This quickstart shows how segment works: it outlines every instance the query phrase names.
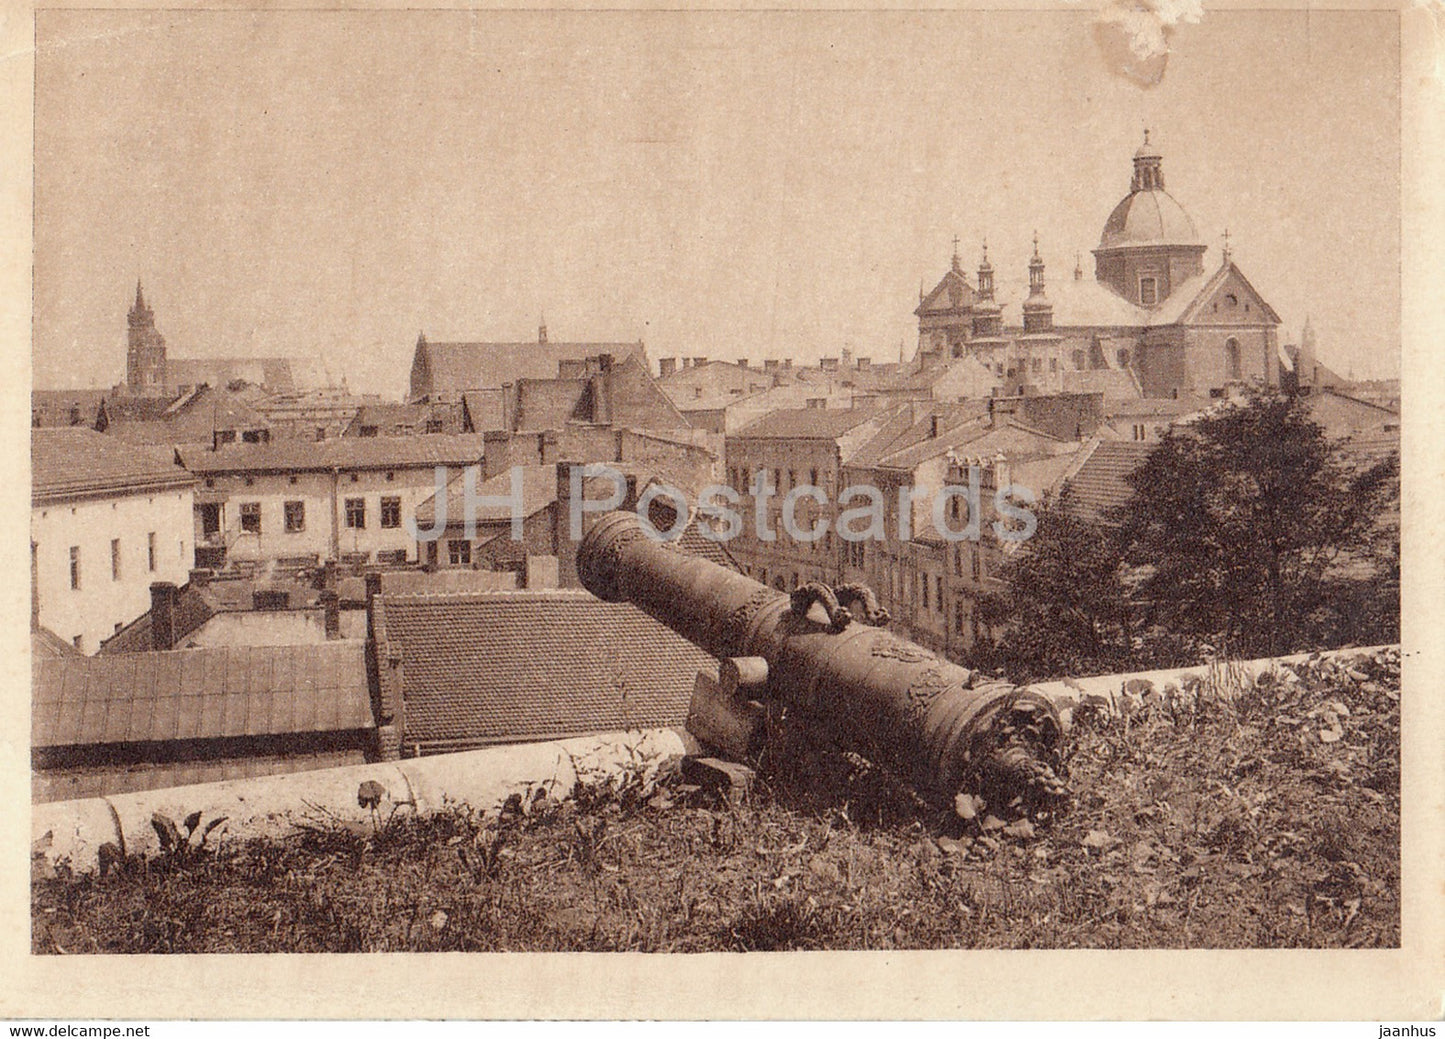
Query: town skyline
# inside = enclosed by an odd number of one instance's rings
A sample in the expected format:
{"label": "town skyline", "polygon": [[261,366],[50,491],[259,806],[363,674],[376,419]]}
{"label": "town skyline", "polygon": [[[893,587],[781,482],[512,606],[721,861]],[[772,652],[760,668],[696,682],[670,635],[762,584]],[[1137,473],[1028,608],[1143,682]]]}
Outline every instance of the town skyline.
{"label": "town skyline", "polygon": [[[357,391],[401,395],[418,331],[431,339],[528,340],[544,316],[554,340],[645,340],[650,355],[812,359],[844,349],[885,361],[914,355],[916,294],[946,271],[955,236],[970,279],[985,237],[1004,298],[1019,301],[1036,229],[1050,282],[1072,277],[1076,258],[1091,279],[1099,226],[1128,188],[1129,159],[1147,127],[1161,150],[1168,189],[1195,221],[1213,270],[1227,229],[1232,257],[1284,317],[1281,341],[1294,342],[1308,316],[1325,362],[1361,378],[1399,375],[1398,25],[1390,12],[1217,12],[1179,30],[1163,83],[1146,91],[1103,67],[1086,12],[898,15],[218,14],[44,12],[37,21],[34,379],[37,387],[111,386],[124,372],[125,312],[139,278],[173,355],[314,357]],[[1293,45],[1296,62],[1270,61]]]}

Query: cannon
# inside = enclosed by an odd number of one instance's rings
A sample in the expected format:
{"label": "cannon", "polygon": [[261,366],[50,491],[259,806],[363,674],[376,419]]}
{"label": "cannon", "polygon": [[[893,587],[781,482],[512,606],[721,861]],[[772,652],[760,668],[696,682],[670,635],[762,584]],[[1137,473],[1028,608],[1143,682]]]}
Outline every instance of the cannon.
{"label": "cannon", "polygon": [[613,512],[600,516],[583,538],[576,558],[581,584],[602,600],[630,602],[718,659],[724,685],[745,699],[781,705],[828,728],[837,743],[910,780],[922,794],[945,805],[961,804],[958,794],[980,795],[993,811],[1011,807],[1013,815],[1056,810],[1068,799],[1061,774],[1062,727],[1056,707],[1039,692],[983,677],[881,627],[889,619],[868,590],[858,585],[832,589],[814,582],[784,594],[731,569],[681,551],[646,530],[632,512]]}

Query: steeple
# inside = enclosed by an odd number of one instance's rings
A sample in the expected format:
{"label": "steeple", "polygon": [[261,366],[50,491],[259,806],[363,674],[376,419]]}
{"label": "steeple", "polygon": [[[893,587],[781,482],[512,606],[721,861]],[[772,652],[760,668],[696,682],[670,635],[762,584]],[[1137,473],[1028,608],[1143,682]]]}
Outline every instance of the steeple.
{"label": "steeple", "polygon": [[985,238],[982,247],[982,259],[977,273],[978,279],[978,294],[981,301],[992,301],[994,297],[994,270],[988,259],[987,250],[987,243]]}
{"label": "steeple", "polygon": [[164,393],[166,387],[166,359],[165,340],[155,327],[154,314],[145,301],[141,284],[138,278],[134,303],[128,312],[127,387],[132,394]]}
{"label": "steeple", "polygon": [[544,313],[539,315],[538,344],[546,344],[548,341],[548,336]]}
{"label": "steeple", "polygon": [[1074,281],[1081,281],[1083,277],[1083,272],[1081,260],[1081,253],[1076,252],[1076,265],[1074,271]]}
{"label": "steeple", "polygon": [[962,273],[961,262],[959,251],[959,247],[960,239],[956,234],[953,239],[953,253],[951,263],[951,268],[954,273]]}
{"label": "steeple", "polygon": [[1034,249],[1029,264],[1029,279],[1030,289],[1029,296],[1022,305],[1024,334],[1032,334],[1052,331],[1052,305],[1046,297],[1044,276],[1045,266],[1039,252],[1037,231],[1034,235]]}
{"label": "steeple", "polygon": [[1033,237],[1034,250],[1029,263],[1029,275],[1030,297],[1041,296],[1044,292],[1044,264],[1039,253],[1037,230]]}

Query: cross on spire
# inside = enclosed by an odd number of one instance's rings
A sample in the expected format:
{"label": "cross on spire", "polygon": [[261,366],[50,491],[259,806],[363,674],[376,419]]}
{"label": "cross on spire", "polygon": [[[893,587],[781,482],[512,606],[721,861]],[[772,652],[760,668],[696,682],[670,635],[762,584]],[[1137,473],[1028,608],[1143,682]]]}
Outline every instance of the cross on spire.
{"label": "cross on spire", "polygon": [[1230,233],[1227,226],[1223,233],[1223,260],[1228,261],[1231,255],[1230,242]]}

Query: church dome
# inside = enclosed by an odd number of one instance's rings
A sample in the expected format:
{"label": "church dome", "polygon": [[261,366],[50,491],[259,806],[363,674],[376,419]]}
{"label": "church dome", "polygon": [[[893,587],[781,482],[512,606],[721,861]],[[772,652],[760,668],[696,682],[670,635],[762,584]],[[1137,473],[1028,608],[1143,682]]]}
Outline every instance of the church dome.
{"label": "church dome", "polygon": [[1164,189],[1161,152],[1150,142],[1147,129],[1143,143],[1133,157],[1134,172],[1130,192],[1115,208],[1106,222],[1098,249],[1105,250],[1139,246],[1176,245],[1197,246],[1201,244],[1194,224],[1182,207]]}
{"label": "church dome", "polygon": [[1099,249],[1104,250],[1135,246],[1158,245],[1201,245],[1196,227],[1181,205],[1166,192],[1161,189],[1133,191],[1117,205],[1107,220],[1100,240]]}

